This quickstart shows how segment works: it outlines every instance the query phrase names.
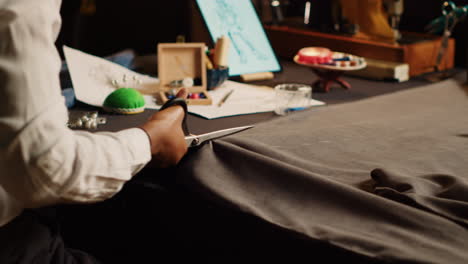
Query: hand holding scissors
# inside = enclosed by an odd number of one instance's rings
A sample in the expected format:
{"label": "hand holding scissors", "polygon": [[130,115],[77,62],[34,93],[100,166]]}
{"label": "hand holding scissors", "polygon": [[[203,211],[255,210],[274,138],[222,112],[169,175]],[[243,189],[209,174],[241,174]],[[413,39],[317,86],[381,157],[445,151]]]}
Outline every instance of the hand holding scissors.
{"label": "hand holding scissors", "polygon": [[[182,127],[186,136],[184,137],[188,147],[194,147],[199,146],[203,143],[210,140],[222,137],[240,132],[248,129],[254,126],[246,126],[236,127],[225,129],[214,131],[208,133],[197,135],[191,134],[188,130],[186,119],[186,115],[185,117],[182,123]],[[160,111],[172,106],[179,105],[183,107],[187,116],[187,105],[185,99],[176,97],[168,101],[161,107]]]}

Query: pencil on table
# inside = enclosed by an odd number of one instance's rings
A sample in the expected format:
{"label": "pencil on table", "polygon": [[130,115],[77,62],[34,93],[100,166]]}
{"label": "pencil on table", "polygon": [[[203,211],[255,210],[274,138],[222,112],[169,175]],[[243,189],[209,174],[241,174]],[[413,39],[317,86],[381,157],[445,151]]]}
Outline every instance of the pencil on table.
{"label": "pencil on table", "polygon": [[218,104],[218,107],[222,106],[221,105],[225,103],[228,98],[233,92],[234,91],[233,89],[231,90],[222,98]]}

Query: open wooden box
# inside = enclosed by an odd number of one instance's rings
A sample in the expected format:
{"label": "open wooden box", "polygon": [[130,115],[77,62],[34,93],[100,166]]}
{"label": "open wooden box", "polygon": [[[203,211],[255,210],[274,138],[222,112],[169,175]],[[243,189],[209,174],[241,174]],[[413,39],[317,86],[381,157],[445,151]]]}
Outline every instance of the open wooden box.
{"label": "open wooden box", "polygon": [[191,98],[187,99],[187,104],[200,105],[208,105],[212,104],[212,100],[210,96],[207,92],[207,79],[205,59],[205,43],[158,43],[158,75],[160,82],[160,86],[157,95],[157,99],[160,103],[164,103],[169,100],[168,94],[174,94],[181,88],[175,88],[171,86],[171,82],[181,80],[188,77],[194,79],[194,85],[188,88],[189,93],[200,95],[199,98]]}

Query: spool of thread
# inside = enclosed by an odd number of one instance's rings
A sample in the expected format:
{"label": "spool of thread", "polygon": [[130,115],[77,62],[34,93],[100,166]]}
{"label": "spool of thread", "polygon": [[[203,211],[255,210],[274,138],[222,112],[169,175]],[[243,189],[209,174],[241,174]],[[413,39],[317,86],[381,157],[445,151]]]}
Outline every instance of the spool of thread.
{"label": "spool of thread", "polygon": [[312,64],[321,64],[328,63],[332,62],[332,56],[333,54],[331,50],[327,48],[319,47],[307,47],[299,50],[298,54],[297,52],[299,62],[303,63]]}
{"label": "spool of thread", "polygon": [[213,61],[216,67],[228,67],[228,59],[230,44],[230,40],[228,36],[224,35],[222,37],[218,38],[215,45],[215,49]]}

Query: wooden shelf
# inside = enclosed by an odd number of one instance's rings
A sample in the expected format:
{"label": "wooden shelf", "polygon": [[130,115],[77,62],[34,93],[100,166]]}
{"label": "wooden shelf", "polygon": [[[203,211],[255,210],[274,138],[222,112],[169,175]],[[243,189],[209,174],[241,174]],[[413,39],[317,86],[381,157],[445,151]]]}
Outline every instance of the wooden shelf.
{"label": "wooden shelf", "polygon": [[[344,52],[368,58],[409,64],[409,72],[410,76],[414,76],[429,72],[433,72],[435,68],[436,60],[442,37],[417,33],[403,33],[404,38],[409,38],[414,40],[407,44],[388,43],[362,39],[347,36],[323,33],[305,29],[296,28],[285,26],[264,26],[271,43],[277,55],[284,58],[292,59],[299,49],[310,46],[321,46],[326,47],[334,51]],[[439,70],[446,70],[454,67],[455,45],[455,40],[450,38],[446,52],[439,66]]]}

